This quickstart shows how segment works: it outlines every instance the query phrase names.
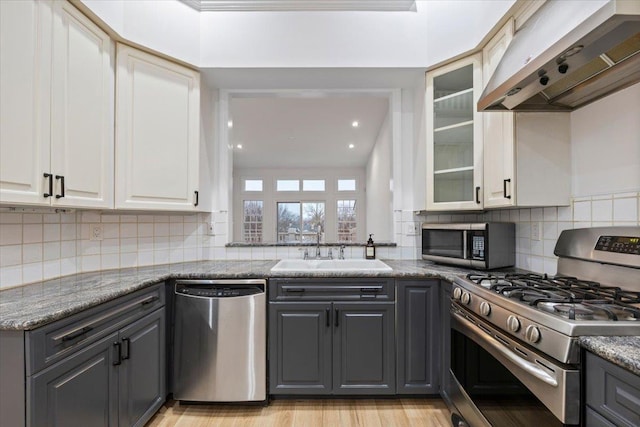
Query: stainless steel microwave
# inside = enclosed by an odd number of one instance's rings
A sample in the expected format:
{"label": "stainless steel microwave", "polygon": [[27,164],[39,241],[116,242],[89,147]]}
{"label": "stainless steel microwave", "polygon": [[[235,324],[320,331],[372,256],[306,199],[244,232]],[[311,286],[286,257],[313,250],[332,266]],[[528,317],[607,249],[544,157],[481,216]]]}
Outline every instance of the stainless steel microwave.
{"label": "stainless steel microwave", "polygon": [[490,222],[488,223],[422,223],[422,258],[436,262],[464,266],[479,269],[492,269],[511,266],[515,265],[515,223],[504,223]]}

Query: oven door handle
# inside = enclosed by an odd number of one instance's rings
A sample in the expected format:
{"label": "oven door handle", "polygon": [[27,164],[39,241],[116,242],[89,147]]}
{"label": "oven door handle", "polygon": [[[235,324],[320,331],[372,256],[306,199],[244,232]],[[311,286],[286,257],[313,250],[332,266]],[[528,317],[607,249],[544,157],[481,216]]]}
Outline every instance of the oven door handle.
{"label": "oven door handle", "polygon": [[558,387],[558,383],[555,378],[534,364],[523,359],[508,349],[501,343],[469,320],[455,312],[451,312],[451,315],[455,317],[466,328],[470,330],[479,338],[496,351],[520,368],[533,376],[539,380],[553,387]]}

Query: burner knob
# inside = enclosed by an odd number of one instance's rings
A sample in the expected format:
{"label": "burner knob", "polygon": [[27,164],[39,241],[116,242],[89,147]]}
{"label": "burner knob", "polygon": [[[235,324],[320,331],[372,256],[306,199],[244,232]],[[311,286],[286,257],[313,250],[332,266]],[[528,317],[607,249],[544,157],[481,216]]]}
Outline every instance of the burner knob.
{"label": "burner knob", "polygon": [[491,312],[491,308],[490,304],[484,301],[480,304],[480,313],[485,316],[489,316]]}
{"label": "burner knob", "polygon": [[471,295],[467,292],[463,292],[461,296],[461,302],[466,305],[468,305],[471,301]]}
{"label": "burner knob", "polygon": [[457,287],[453,289],[453,299],[456,300],[460,300],[462,295],[462,289],[458,287]]}
{"label": "burner knob", "polygon": [[531,325],[529,325],[526,330],[525,335],[526,340],[532,343],[535,343],[539,341],[541,337],[541,335],[538,327]]}
{"label": "burner knob", "polygon": [[515,316],[511,315],[510,315],[507,320],[507,325],[508,329],[512,332],[517,332],[520,328],[520,322]]}

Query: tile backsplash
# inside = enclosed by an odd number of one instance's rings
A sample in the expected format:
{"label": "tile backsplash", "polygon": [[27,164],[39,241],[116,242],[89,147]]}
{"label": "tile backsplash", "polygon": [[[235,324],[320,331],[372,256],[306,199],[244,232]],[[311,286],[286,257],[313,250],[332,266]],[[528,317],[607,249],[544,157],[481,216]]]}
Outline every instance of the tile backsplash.
{"label": "tile backsplash", "polygon": [[[209,214],[171,215],[131,215],[104,213],[92,211],[78,211],[69,213],[32,213],[0,212],[0,289],[80,272],[148,265],[165,264],[171,262],[193,261],[203,259],[208,252],[204,250],[206,225],[209,221]],[[102,240],[92,240],[90,236],[95,225],[102,230]]]}
{"label": "tile backsplash", "polygon": [[[142,215],[107,213],[94,211],[77,211],[69,213],[34,213],[0,212],[0,289],[81,272],[189,261],[216,259],[273,259],[302,257],[297,247],[226,247],[227,213],[170,215],[166,214],[152,214]],[[423,221],[436,222],[507,221],[516,222],[516,266],[541,273],[556,274],[557,261],[553,251],[559,233],[564,229],[616,225],[640,226],[640,192],[630,192],[575,198],[570,206],[497,210],[476,214],[436,214],[414,215],[413,211],[394,211],[394,230],[397,247],[377,247],[377,257],[383,259],[420,259],[420,232],[413,232]],[[347,258],[363,258],[363,247],[347,247],[345,254]],[[103,240],[90,240],[93,225],[101,225]],[[539,225],[539,240],[532,238],[532,229]],[[210,223],[214,228],[214,236],[206,234]]]}

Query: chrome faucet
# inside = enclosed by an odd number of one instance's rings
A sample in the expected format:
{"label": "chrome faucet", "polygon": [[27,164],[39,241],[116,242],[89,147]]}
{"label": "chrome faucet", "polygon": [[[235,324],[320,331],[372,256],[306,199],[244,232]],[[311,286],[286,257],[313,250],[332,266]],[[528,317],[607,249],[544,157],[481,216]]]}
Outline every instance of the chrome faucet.
{"label": "chrome faucet", "polygon": [[316,254],[316,258],[320,259],[321,257],[320,243],[321,237],[321,227],[322,226],[318,225],[317,230],[317,239]]}
{"label": "chrome faucet", "polygon": [[345,245],[344,244],[340,246],[339,251],[339,258],[337,259],[343,260],[345,259],[344,256]]}

